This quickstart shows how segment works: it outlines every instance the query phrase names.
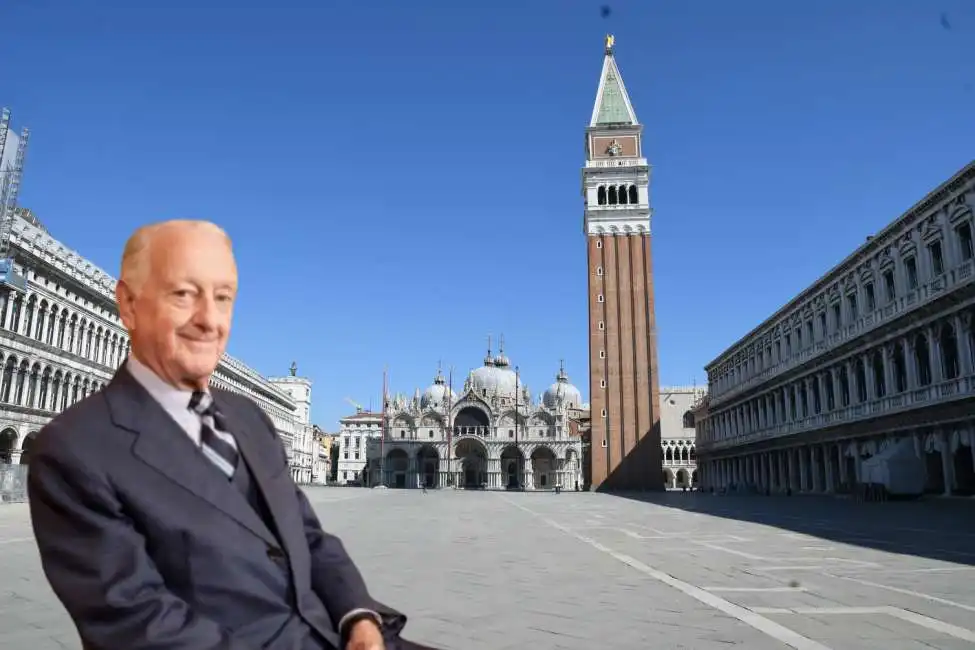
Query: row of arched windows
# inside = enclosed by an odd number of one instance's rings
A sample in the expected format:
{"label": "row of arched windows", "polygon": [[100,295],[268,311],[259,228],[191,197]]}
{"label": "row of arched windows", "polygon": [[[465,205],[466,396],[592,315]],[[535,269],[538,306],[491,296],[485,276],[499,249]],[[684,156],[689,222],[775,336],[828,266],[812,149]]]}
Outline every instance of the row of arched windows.
{"label": "row of arched windows", "polygon": [[663,451],[664,463],[670,463],[679,462],[688,463],[696,460],[696,449],[692,446],[684,446],[674,447],[666,446]]}
{"label": "row of arched windows", "polygon": [[639,194],[637,186],[633,185],[617,185],[604,186],[600,185],[597,190],[597,201],[598,205],[621,205],[632,204],[634,205],[639,203]]}
{"label": "row of arched windows", "polygon": [[[946,381],[959,378],[962,368],[961,347],[954,323],[949,320],[925,330],[910,334],[890,345],[874,349],[769,393],[709,418],[702,434],[707,440],[720,439],[758,430],[790,420],[796,421],[825,412],[926,387],[937,381]],[[975,351],[975,333],[970,332],[966,347]]]}
{"label": "row of arched windows", "polygon": [[52,366],[43,367],[40,363],[22,359],[11,353],[3,362],[0,378],[0,403],[39,409],[50,412],[59,412],[101,388],[104,384],[100,381],[69,370],[62,370]]}
{"label": "row of arched windows", "polygon": [[72,312],[32,293],[25,296],[17,291],[9,291],[0,301],[0,327],[4,328],[111,368],[117,368],[127,355],[129,347],[128,339],[77,313]]}

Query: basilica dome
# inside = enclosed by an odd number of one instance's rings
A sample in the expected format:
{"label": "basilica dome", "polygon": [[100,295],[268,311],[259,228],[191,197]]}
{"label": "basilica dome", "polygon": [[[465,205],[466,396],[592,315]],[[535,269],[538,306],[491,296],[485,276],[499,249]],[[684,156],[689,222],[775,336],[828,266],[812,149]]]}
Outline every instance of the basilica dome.
{"label": "basilica dome", "polygon": [[444,406],[449,396],[451,402],[456,401],[456,394],[448,387],[444,378],[439,368],[433,384],[424,391],[421,397],[421,407],[425,409],[432,408],[440,408]]}
{"label": "basilica dome", "polygon": [[558,406],[560,402],[570,408],[580,408],[582,405],[582,398],[581,393],[578,388],[571,384],[563,366],[560,370],[556,378],[556,383],[552,384],[543,394],[543,405],[549,408],[554,408]]}
{"label": "basilica dome", "polygon": [[527,388],[519,379],[515,370],[511,368],[510,362],[503,352],[503,347],[497,356],[492,357],[490,350],[484,360],[484,365],[472,371],[473,386],[477,395],[495,395],[514,399],[517,392],[520,396],[520,401],[526,402],[531,399]]}

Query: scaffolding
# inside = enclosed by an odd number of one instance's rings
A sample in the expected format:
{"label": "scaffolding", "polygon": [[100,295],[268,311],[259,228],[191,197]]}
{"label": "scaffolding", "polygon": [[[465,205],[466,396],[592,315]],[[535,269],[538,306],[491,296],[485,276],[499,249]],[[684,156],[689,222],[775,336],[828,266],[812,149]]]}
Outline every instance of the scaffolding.
{"label": "scaffolding", "polygon": [[12,288],[26,293],[26,278],[16,271],[13,257],[10,250],[10,241],[13,225],[16,218],[17,201],[22,177],[27,144],[29,139],[29,130],[25,127],[16,141],[16,149],[11,152],[12,156],[8,156],[8,143],[14,138],[10,138],[10,110],[5,108],[0,113],[0,285]]}

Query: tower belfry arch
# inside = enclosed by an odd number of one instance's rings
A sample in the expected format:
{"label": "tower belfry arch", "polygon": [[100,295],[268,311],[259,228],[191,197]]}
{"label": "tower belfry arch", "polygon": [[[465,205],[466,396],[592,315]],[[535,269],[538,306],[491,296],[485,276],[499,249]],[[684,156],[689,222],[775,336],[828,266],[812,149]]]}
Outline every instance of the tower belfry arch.
{"label": "tower belfry arch", "polygon": [[643,152],[643,127],[638,120],[615,58],[615,38],[608,34],[596,97],[586,135],[586,159],[582,177],[582,192],[585,199],[584,228],[588,252],[591,437],[591,485],[593,489],[663,489],[662,466],[660,455],[659,392],[651,245],[650,166]]}

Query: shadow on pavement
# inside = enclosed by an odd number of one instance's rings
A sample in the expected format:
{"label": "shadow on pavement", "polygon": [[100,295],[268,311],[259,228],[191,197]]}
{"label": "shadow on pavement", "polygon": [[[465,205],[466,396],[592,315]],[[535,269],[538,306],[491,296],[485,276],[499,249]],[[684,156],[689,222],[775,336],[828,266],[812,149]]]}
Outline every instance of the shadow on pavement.
{"label": "shadow on pavement", "polygon": [[669,492],[665,493],[616,493],[618,497],[655,504],[659,506],[724,518],[761,524],[837,542],[883,551],[975,566],[975,499],[924,499],[913,501],[857,502],[850,499],[821,496],[805,496],[714,495],[700,492]]}

